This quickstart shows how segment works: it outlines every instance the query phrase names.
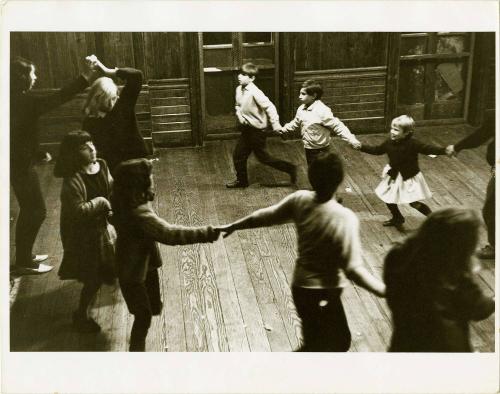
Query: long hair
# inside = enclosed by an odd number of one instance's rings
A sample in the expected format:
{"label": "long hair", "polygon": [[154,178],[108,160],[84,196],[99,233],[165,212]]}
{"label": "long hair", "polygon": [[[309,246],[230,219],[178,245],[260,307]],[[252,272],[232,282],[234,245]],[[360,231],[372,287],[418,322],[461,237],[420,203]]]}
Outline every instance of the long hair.
{"label": "long hair", "polygon": [[97,116],[100,107],[103,102],[111,97],[116,96],[118,89],[116,85],[112,79],[108,77],[100,77],[93,82],[87,95],[83,108],[84,115],[93,117]]}
{"label": "long hair", "polygon": [[316,198],[317,202],[322,203],[326,202],[331,199],[336,190],[343,180],[344,174],[343,163],[339,156],[331,152],[326,152],[317,156],[310,165],[308,171],[308,176],[312,187],[316,194]]}
{"label": "long hair", "polygon": [[470,209],[452,207],[438,210],[430,215],[413,236],[409,237],[403,245],[403,249],[407,251],[408,267],[422,283],[433,284],[443,282],[454,283],[461,277],[471,271],[472,257],[478,242],[478,236],[480,224],[480,219],[477,213]]}
{"label": "long hair", "polygon": [[31,84],[30,75],[31,71],[35,66],[33,62],[27,59],[18,56],[13,59],[10,64],[10,90],[11,94],[18,94],[23,92],[29,89]]}
{"label": "long hair", "polygon": [[89,141],[92,141],[90,134],[81,130],[75,130],[66,134],[61,143],[59,149],[59,154],[54,167],[54,176],[65,178],[71,176],[77,172],[78,172],[82,165],[79,153],[79,148]]}
{"label": "long hair", "polygon": [[120,220],[121,216],[132,209],[149,201],[153,201],[154,193],[151,189],[151,185],[152,164],[148,159],[141,158],[128,160],[121,163],[114,169],[114,179],[111,196],[111,203],[114,215],[113,220]]}

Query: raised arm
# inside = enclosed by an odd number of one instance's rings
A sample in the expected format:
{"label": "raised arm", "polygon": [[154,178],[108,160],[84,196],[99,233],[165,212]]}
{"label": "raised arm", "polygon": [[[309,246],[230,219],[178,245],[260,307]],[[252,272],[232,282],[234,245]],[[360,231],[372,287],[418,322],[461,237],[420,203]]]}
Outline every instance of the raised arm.
{"label": "raised arm", "polygon": [[495,136],[495,117],[490,117],[485,120],[483,125],[478,129],[461,140],[454,145],[454,150],[457,152],[464,149],[468,149],[475,148],[483,144]]}

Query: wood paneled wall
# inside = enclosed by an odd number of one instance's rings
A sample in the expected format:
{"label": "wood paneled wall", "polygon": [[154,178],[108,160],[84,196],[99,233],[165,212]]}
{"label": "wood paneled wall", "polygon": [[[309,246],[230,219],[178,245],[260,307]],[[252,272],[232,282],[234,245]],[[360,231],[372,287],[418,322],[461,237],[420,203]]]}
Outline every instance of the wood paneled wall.
{"label": "wood paneled wall", "polygon": [[84,58],[90,54],[95,54],[107,67],[134,67],[143,71],[145,80],[154,79],[187,78],[189,70],[188,61],[189,57],[186,42],[188,33],[178,32],[10,32],[11,56],[21,56],[31,60],[37,65],[38,75],[37,88],[57,88],[72,80],[78,74]]}

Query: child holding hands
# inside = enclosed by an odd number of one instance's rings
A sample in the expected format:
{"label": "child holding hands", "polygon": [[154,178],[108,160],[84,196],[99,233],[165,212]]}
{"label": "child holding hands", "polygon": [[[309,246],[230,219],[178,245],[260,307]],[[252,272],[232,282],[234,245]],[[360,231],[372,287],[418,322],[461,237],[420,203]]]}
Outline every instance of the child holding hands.
{"label": "child holding hands", "polygon": [[194,227],[188,227],[169,224],[153,211],[151,204],[154,198],[152,170],[151,160],[143,159],[132,159],[121,163],[116,169],[112,195],[113,221],[117,231],[117,243],[116,250],[118,275],[122,293],[130,313],[135,316],[130,338],[130,351],[145,351],[145,342],[151,322],[152,316],[160,314],[163,306],[161,299],[158,269],[162,264],[161,258],[157,242],[169,245],[182,245],[203,242],[213,242],[219,237],[220,231],[210,226]]}
{"label": "child holding hands", "polygon": [[389,164],[384,167],[382,180],[375,190],[378,197],[385,202],[393,217],[384,222],[382,226],[401,226],[405,220],[398,208],[398,204],[406,203],[427,217],[432,211],[422,200],[430,198],[432,194],[420,170],[418,162],[418,154],[444,155],[446,148],[421,142],[413,138],[415,124],[414,119],[407,115],[402,115],[392,120],[389,136],[384,142],[375,146],[370,146],[364,143],[359,146],[352,146],[356,149],[360,149],[363,152],[375,155],[387,154],[389,158]]}

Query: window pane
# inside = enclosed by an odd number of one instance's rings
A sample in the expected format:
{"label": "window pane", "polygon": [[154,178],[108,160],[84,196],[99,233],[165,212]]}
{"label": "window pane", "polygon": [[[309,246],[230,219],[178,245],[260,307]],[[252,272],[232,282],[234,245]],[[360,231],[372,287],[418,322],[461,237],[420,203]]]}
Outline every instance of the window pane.
{"label": "window pane", "polygon": [[400,51],[401,56],[410,55],[420,55],[426,53],[427,40],[427,36],[409,37],[405,37],[403,36],[401,40],[401,53]]}
{"label": "window pane", "polygon": [[216,45],[231,44],[232,42],[232,36],[231,32],[207,32],[203,33],[203,45]]}
{"label": "window pane", "polygon": [[448,35],[446,36],[438,36],[437,49],[436,53],[444,54],[445,53],[459,53],[468,51],[468,41],[465,36],[461,35]]}
{"label": "window pane", "polygon": [[246,43],[254,44],[259,43],[270,43],[271,41],[271,36],[272,38],[271,32],[245,32],[247,33],[243,33],[243,42]]}

